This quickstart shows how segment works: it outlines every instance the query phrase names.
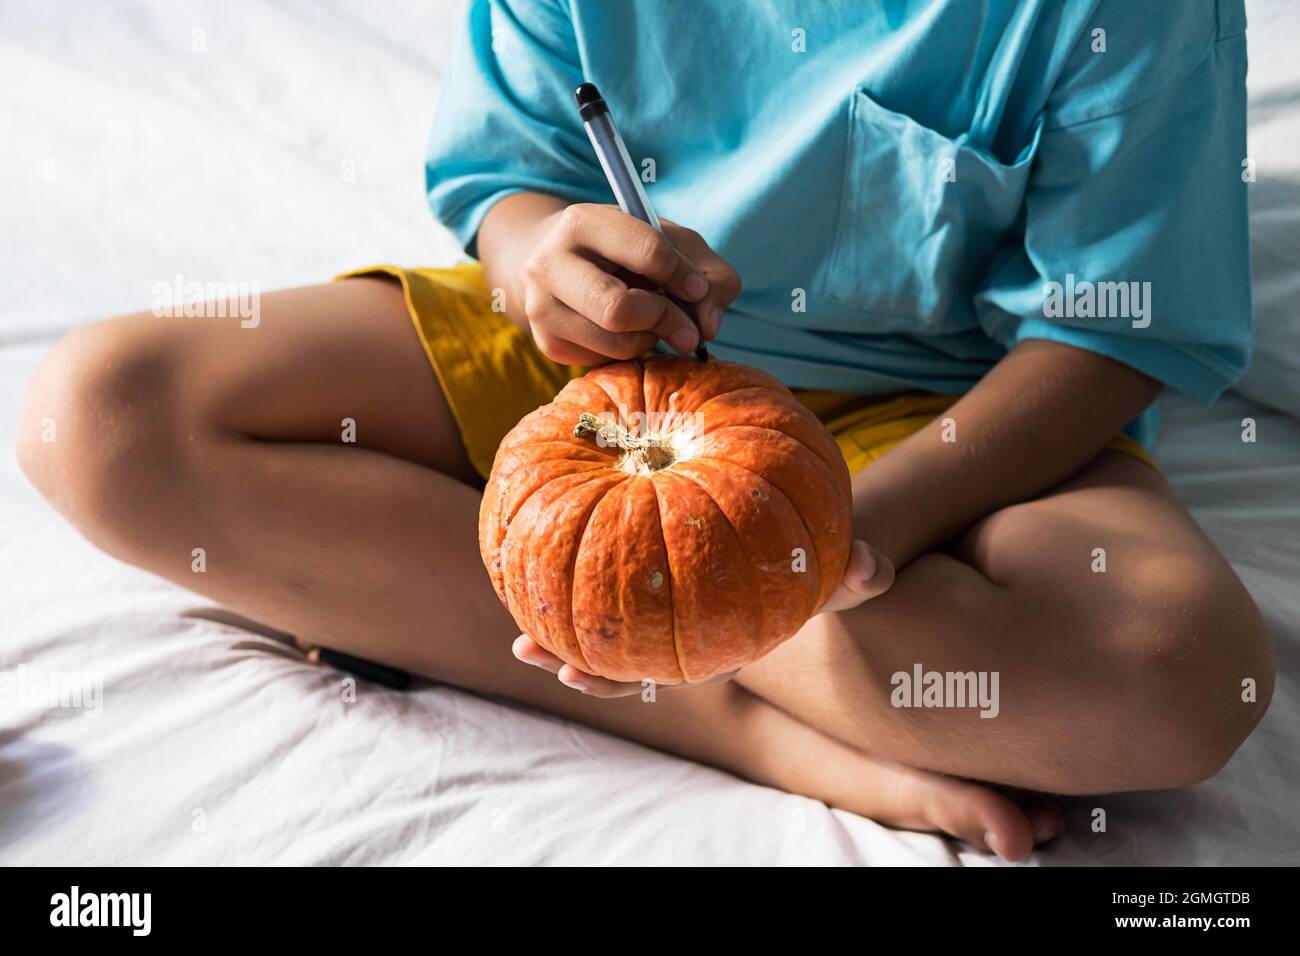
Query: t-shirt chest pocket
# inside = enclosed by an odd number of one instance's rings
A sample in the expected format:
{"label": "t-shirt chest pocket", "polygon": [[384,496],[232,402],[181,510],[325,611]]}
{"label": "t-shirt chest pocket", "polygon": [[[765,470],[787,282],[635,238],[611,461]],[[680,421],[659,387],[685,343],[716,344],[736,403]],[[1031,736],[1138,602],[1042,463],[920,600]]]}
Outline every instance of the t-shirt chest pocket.
{"label": "t-shirt chest pocket", "polygon": [[841,331],[937,333],[971,327],[973,320],[969,298],[999,246],[1017,220],[1043,126],[1042,116],[1036,121],[1031,141],[1010,166],[986,152],[949,138],[904,115],[887,110],[859,89],[852,96],[841,200],[832,252],[820,276],[820,291],[843,306],[870,317],[869,323],[854,322]]}

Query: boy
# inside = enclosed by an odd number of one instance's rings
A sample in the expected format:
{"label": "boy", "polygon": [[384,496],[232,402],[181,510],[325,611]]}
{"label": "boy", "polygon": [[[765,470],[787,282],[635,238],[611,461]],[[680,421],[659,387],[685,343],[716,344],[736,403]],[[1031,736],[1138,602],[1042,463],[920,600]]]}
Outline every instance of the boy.
{"label": "boy", "polygon": [[[227,320],[129,316],[81,329],[56,346],[33,385],[20,434],[20,458],[33,481],[87,536],[110,552],[308,641],[521,702],[903,827],[942,830],[1015,860],[1062,830],[1058,808],[1018,792],[1079,793],[1185,786],[1217,772],[1261,718],[1272,691],[1272,656],[1258,610],[1230,567],[1180,505],[1142,447],[1153,439],[1152,401],[1166,384],[1207,403],[1238,377],[1248,361],[1250,298],[1244,186],[1244,16],[1240,0],[1179,5],[933,0],[924,3],[474,0],[443,91],[427,167],[431,205],[478,263],[447,270],[370,269],[338,283],[266,295],[256,331]],[[475,531],[481,483],[504,433],[584,366],[633,357],[658,344],[689,354],[702,332],[717,358],[747,362],[779,376],[828,424],[852,468],[857,547],[840,594],[792,640],[727,681],[663,693],[648,707],[627,687],[576,672],[515,631],[480,566]],[[663,237],[615,209],[573,110],[572,90],[594,81],[612,106],[666,227]],[[915,669],[999,675],[996,720],[967,709],[895,707],[890,678]],[[46,417],[60,421],[59,443],[38,440]],[[208,552],[207,574],[190,573],[191,548]],[[692,304],[689,317],[656,291],[663,287]],[[339,442],[343,419],[355,422],[356,444]],[[1258,703],[1241,701],[1244,679],[1258,683]]]}

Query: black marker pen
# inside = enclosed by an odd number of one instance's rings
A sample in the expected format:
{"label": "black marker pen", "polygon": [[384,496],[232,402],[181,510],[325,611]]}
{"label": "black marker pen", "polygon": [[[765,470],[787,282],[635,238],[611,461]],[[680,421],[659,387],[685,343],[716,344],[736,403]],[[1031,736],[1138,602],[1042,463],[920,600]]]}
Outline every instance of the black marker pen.
{"label": "black marker pen", "polygon": [[411,678],[407,672],[325,647],[314,648],[308,656],[313,661],[356,676],[394,690],[406,690],[410,684]]}
{"label": "black marker pen", "polygon": [[[594,84],[584,83],[574,91],[579,113],[605,175],[622,211],[662,232],[659,220],[652,208],[624,143],[613,121],[607,105]],[[694,307],[666,290],[662,293],[689,317],[695,320]],[[702,361],[707,361],[708,355],[701,330],[695,356]]]}

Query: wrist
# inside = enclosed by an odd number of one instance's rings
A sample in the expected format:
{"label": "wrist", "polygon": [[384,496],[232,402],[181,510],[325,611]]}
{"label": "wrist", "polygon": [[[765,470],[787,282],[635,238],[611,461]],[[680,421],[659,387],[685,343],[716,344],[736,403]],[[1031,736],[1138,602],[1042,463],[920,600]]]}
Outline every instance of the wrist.
{"label": "wrist", "polygon": [[529,261],[567,206],[562,204],[552,208],[542,207],[536,216],[525,222],[519,232],[519,238],[511,250],[509,274],[511,286],[507,291],[511,302],[516,303],[521,315],[522,314],[525,297]]}
{"label": "wrist", "polygon": [[506,313],[527,331],[524,309],[526,285],[526,264],[549,229],[568,204],[558,197],[534,193],[516,193],[503,198],[489,210],[480,227],[478,237],[478,257],[483,267],[486,284],[492,289],[500,289],[506,296]]}
{"label": "wrist", "polygon": [[942,505],[944,493],[926,482],[927,468],[917,460],[913,449],[895,449],[853,478],[854,535],[893,561],[895,569],[900,569],[921,555],[944,545],[951,534],[948,517]]}

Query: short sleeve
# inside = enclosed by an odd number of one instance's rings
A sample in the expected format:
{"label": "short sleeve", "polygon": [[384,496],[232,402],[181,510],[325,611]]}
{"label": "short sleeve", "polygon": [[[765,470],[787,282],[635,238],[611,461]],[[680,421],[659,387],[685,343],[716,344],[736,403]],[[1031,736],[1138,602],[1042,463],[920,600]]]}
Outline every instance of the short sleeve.
{"label": "short sleeve", "polygon": [[583,80],[572,20],[560,0],[468,0],[463,26],[455,43],[438,102],[425,164],[427,195],[435,217],[454,233],[468,254],[476,255],[476,236],[483,217],[494,204],[511,193],[526,191],[549,193],[574,201],[609,201],[607,188],[575,110],[573,91]]}
{"label": "short sleeve", "polygon": [[[1220,28],[1207,42],[1158,74],[1131,80],[1123,107],[1069,118],[1068,101],[1056,115],[1050,110],[1025,196],[1023,242],[1004,248],[994,260],[976,300],[976,313],[985,332],[1008,349],[1029,338],[1054,340],[1112,357],[1207,405],[1241,376],[1249,360],[1252,339],[1247,198],[1242,166],[1246,156],[1245,36],[1225,36]],[[1110,76],[1106,94],[1114,94],[1118,78]]]}

